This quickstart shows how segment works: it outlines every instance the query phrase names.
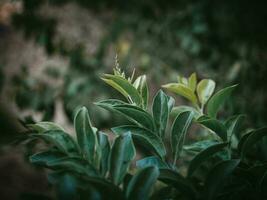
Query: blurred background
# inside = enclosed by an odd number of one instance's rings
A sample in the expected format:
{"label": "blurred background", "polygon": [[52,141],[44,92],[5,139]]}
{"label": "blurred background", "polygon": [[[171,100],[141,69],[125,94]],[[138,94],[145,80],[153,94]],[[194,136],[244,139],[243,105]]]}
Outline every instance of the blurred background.
{"label": "blurred background", "polygon": [[97,100],[112,97],[111,90],[98,77],[103,73],[110,72],[114,65],[116,53],[123,70],[130,72],[135,68],[138,74],[144,73],[148,74],[151,91],[155,91],[164,83],[176,80],[177,73],[186,76],[195,71],[200,78],[211,78],[217,81],[217,89],[231,84],[239,83],[238,91],[234,94],[231,104],[227,110],[231,113],[242,113],[249,114],[249,123],[253,126],[260,126],[266,124],[267,100],[266,88],[267,34],[267,18],[266,5],[265,1],[254,2],[237,0],[224,2],[216,2],[211,0],[191,1],[174,1],[149,0],[145,1],[101,0],[96,1],[76,0],[1,0],[0,7],[0,73],[1,107],[1,127],[6,129],[1,135],[11,136],[12,132],[21,125],[16,120],[52,120],[64,126],[70,126],[76,106],[85,105],[89,108],[98,127],[109,127],[113,122],[110,114],[96,108],[92,103]]}
{"label": "blurred background", "polygon": [[[0,0],[0,7],[0,144],[7,144],[24,130],[20,121],[28,122],[45,120],[54,121],[71,131],[73,116],[77,106],[86,105],[89,109],[95,125],[101,128],[107,128],[117,121],[107,112],[97,108],[92,102],[107,98],[118,97],[118,93],[114,92],[99,79],[99,74],[111,72],[114,66],[116,53],[121,67],[129,73],[135,68],[137,74],[147,74],[150,88],[153,94],[164,83],[175,81],[178,74],[188,76],[193,72],[197,73],[199,78],[210,78],[216,80],[218,89],[232,84],[239,83],[239,87],[227,104],[227,114],[236,114],[243,113],[248,115],[247,124],[253,127],[263,126],[267,124],[267,76],[267,18],[266,5],[265,1],[231,0],[233,1],[193,0],[168,1],[156,0],[137,1],[133,0],[93,0]],[[183,99],[178,99],[178,103],[183,103]]]}

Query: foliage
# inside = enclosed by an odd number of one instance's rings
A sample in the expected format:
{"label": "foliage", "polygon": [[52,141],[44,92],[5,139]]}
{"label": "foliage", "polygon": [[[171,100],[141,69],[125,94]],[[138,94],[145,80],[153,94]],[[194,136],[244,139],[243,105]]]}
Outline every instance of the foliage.
{"label": "foliage", "polygon": [[[104,74],[102,79],[125,97],[126,101],[115,99],[106,99],[95,104],[117,114],[128,120],[128,123],[110,128],[115,135],[114,141],[111,148],[108,136],[92,126],[87,109],[83,107],[79,109],[74,120],[74,124],[76,132],[76,139],[66,134],[62,128],[50,122],[40,122],[29,126],[33,132],[28,139],[40,139],[50,144],[49,149],[30,156],[30,161],[34,164],[51,169],[53,172],[50,178],[54,184],[58,186],[58,193],[59,197],[66,195],[81,199],[150,199],[190,199],[194,200],[254,199],[266,199],[266,156],[266,149],[261,142],[267,133],[267,128],[253,129],[247,131],[242,128],[243,115],[235,115],[222,120],[219,114],[224,103],[236,86],[227,87],[215,93],[215,81],[204,79],[198,82],[196,74],[192,74],[188,80],[184,77],[178,77],[178,83],[163,85],[167,89],[186,98],[191,102],[193,106],[174,107],[175,99],[166,94],[163,90],[159,90],[153,99],[151,110],[147,104],[149,92],[145,74],[134,79],[134,75],[128,78],[119,68],[114,68],[114,74]],[[208,139],[198,141],[191,144],[186,144],[187,135],[192,124],[203,127],[209,135]],[[144,157],[136,162],[138,172],[134,174],[134,170],[129,170],[129,166],[135,157],[135,146],[138,144],[146,149],[147,153]],[[194,158],[190,161],[186,175],[179,170],[185,150],[193,152]],[[173,111],[175,116],[174,120],[170,117]],[[171,130],[168,129],[168,124],[171,124]]]}

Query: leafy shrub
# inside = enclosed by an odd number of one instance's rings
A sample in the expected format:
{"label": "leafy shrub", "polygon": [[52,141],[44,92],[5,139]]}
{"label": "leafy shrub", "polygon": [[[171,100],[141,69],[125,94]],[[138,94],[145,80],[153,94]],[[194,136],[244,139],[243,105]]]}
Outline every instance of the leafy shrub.
{"label": "leafy shrub", "polygon": [[[49,144],[48,148],[44,151],[38,152],[30,156],[30,163],[51,169],[49,179],[57,188],[58,198],[67,199],[198,199],[266,199],[266,160],[263,155],[267,153],[260,141],[267,133],[267,128],[243,130],[244,115],[231,116],[226,119],[220,119],[218,114],[224,102],[238,85],[227,87],[215,93],[215,81],[206,78],[197,83],[197,74],[192,74],[189,78],[178,77],[178,83],[169,83],[162,87],[189,100],[193,106],[175,106],[175,100],[160,89],[154,97],[151,110],[148,105],[149,91],[145,74],[134,79],[134,73],[129,78],[118,68],[114,68],[114,74],[104,74],[102,80],[122,94],[128,101],[123,101],[116,99],[106,99],[95,104],[128,119],[129,123],[110,128],[115,135],[112,146],[107,134],[92,126],[87,110],[84,106],[78,110],[74,120],[74,125],[76,133],[76,138],[72,137],[56,124],[49,122],[40,122],[28,126],[33,131],[28,140],[33,141],[40,139]],[[185,141],[191,124],[200,125],[209,135],[208,139],[199,141],[186,145]],[[187,174],[182,173],[179,169],[184,150],[195,154],[187,167]],[[137,143],[145,148],[148,152],[146,156],[136,162],[136,167],[129,169],[135,157],[135,147]],[[175,116],[174,120],[171,119],[171,114]],[[168,124],[171,124],[171,130],[168,129]]]}

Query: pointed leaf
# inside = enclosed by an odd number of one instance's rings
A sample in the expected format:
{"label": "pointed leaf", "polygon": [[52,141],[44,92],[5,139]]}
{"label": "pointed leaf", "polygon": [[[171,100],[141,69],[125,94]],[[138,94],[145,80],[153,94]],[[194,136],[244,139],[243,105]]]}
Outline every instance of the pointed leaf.
{"label": "pointed leaf", "polygon": [[146,129],[140,127],[129,125],[124,125],[126,126],[113,127],[112,130],[115,133],[120,135],[128,131],[130,131],[132,135],[133,138],[138,140],[144,147],[159,155],[162,159],[166,154],[166,151],[163,143],[160,137]]}
{"label": "pointed leaf", "polygon": [[238,116],[233,116],[226,121],[225,123],[225,127],[227,127],[227,130],[228,140],[230,140],[232,135],[236,135],[240,130],[240,128],[245,118],[245,115],[236,115]]}
{"label": "pointed leaf", "polygon": [[180,83],[169,83],[171,84],[167,84],[162,86],[163,88],[167,88],[168,90],[184,97],[193,103],[193,105],[197,105],[197,98],[193,91],[188,87]]}
{"label": "pointed leaf", "polygon": [[168,98],[166,94],[161,90],[159,90],[159,91],[156,95],[153,101],[152,109],[153,111],[153,116],[155,124],[160,136],[164,136],[165,130],[167,125],[169,114],[168,102]]}
{"label": "pointed leaf", "polygon": [[247,138],[244,142],[242,146],[241,153],[241,158],[244,158],[247,152],[249,152],[249,151],[254,144],[255,144],[264,137],[267,136],[267,128],[260,128],[262,129],[258,129],[254,131],[250,134],[249,134]]}
{"label": "pointed leaf", "polygon": [[156,182],[159,175],[159,171],[157,167],[147,167],[145,168],[140,170],[134,175],[130,181],[126,191],[126,198],[130,200],[143,199],[148,199],[152,189]]}
{"label": "pointed leaf", "polygon": [[189,111],[185,111],[187,112],[180,113],[176,118],[173,124],[171,134],[171,143],[174,159],[175,162],[181,153],[183,146],[186,134],[189,127],[190,126],[194,116],[193,112]]}
{"label": "pointed leaf", "polygon": [[114,184],[119,185],[122,181],[127,172],[128,169],[131,161],[132,161],[135,156],[135,150],[130,132],[126,132],[115,139],[115,141],[112,147],[111,152],[109,158],[109,171],[111,180]]}
{"label": "pointed leaf", "polygon": [[31,137],[38,138],[43,140],[53,145],[60,151],[63,153],[68,154],[77,153],[78,151],[77,145],[73,138],[68,134],[60,130],[50,130],[42,133],[34,134],[31,135]]}
{"label": "pointed leaf", "polygon": [[142,98],[143,102],[143,107],[146,108],[147,108],[149,97],[149,92],[148,88],[147,83],[146,75],[142,75],[137,78],[133,84],[133,85],[137,90]]}
{"label": "pointed leaf", "polygon": [[235,169],[238,165],[240,161],[241,160],[226,160],[228,161],[223,161],[215,165],[209,173],[207,179],[206,179],[204,188],[205,188],[204,194],[205,199],[210,200],[215,200],[218,195],[224,181]]}
{"label": "pointed leaf", "polygon": [[215,119],[207,117],[208,116],[202,116],[196,121],[199,123],[203,125],[218,135],[223,141],[227,141],[227,130],[225,126],[219,121]]}
{"label": "pointed leaf", "polygon": [[207,112],[210,117],[216,118],[217,113],[220,108],[228,97],[230,96],[232,92],[237,86],[238,85],[232,85],[234,86],[227,87],[219,91],[212,96],[208,102],[207,107]]}
{"label": "pointed leaf", "polygon": [[215,88],[215,84],[216,85],[214,81],[210,79],[204,79],[200,81],[197,86],[197,92],[199,100],[202,105],[205,105],[206,103],[209,99],[213,93]]}
{"label": "pointed leaf", "polygon": [[76,131],[77,139],[81,152],[85,159],[86,159],[92,163],[93,165],[95,156],[96,140],[97,140],[95,132],[93,130],[90,120],[88,110],[84,107],[83,107],[79,109],[75,117],[74,122],[74,126]]}
{"label": "pointed leaf", "polygon": [[211,157],[215,154],[221,151],[226,147],[228,143],[219,143],[208,147],[196,155],[190,163],[188,170],[188,176],[192,176],[194,172],[200,165]]}
{"label": "pointed leaf", "polygon": [[154,123],[152,118],[151,115],[144,110],[136,106],[127,104],[121,105],[111,105],[105,102],[104,103],[100,102],[98,102],[97,105],[103,108],[108,110],[113,111],[120,114],[124,116],[130,121],[141,127],[154,131],[155,127],[154,128]]}
{"label": "pointed leaf", "polygon": [[28,127],[29,127],[34,130],[38,132],[38,133],[42,133],[49,130],[57,130],[64,131],[64,129],[60,126],[52,122],[48,122],[44,121],[42,122],[36,122],[38,123],[28,125]]}
{"label": "pointed leaf", "polygon": [[197,78],[196,73],[192,73],[189,78],[188,81],[188,85],[190,89],[194,92],[196,89],[197,82]]}
{"label": "pointed leaf", "polygon": [[107,74],[106,73],[102,79],[103,80],[108,84],[114,88],[118,91],[128,99],[130,98],[130,101],[137,104],[138,105],[142,105],[142,98],[135,87],[127,80],[119,76]]}

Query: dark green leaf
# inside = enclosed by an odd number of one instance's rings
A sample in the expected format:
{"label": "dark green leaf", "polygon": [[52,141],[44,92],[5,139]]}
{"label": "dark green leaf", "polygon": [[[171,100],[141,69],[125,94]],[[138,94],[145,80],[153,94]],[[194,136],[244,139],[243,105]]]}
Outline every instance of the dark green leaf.
{"label": "dark green leaf", "polygon": [[262,129],[258,129],[252,132],[247,138],[244,142],[242,146],[241,153],[241,158],[244,158],[247,152],[249,152],[249,151],[254,144],[255,144],[265,136],[267,136],[267,128],[260,128]]}
{"label": "dark green leaf", "polygon": [[217,92],[217,93],[212,96],[208,102],[207,107],[207,112],[210,117],[215,118],[216,118],[217,113],[220,108],[228,97],[230,96],[232,92],[237,86],[238,85],[232,85],[234,86],[227,87]]}
{"label": "dark green leaf", "polygon": [[94,163],[95,153],[96,144],[97,140],[96,135],[92,128],[89,116],[88,111],[85,107],[83,107],[79,109],[75,117],[74,122],[74,126],[76,131],[77,139],[81,152],[85,159],[86,159],[92,163],[93,164]]}
{"label": "dark green leaf", "polygon": [[159,90],[159,91],[154,98],[152,108],[153,112],[153,116],[155,124],[159,134],[161,137],[164,136],[165,131],[167,124],[169,115],[168,102],[168,98],[166,94],[161,90]]}
{"label": "dark green leaf", "polygon": [[227,130],[228,140],[230,140],[232,135],[236,135],[240,130],[242,124],[245,118],[245,116],[243,115],[236,115],[238,116],[233,116],[226,121],[225,123],[225,127],[227,127]]}
{"label": "dark green leaf", "polygon": [[203,125],[218,135],[223,141],[227,141],[227,130],[225,126],[219,121],[215,119],[207,117],[208,116],[202,116],[197,120],[198,122],[199,123]]}
{"label": "dark green leaf", "polygon": [[204,198],[208,200],[214,200],[219,193],[220,190],[224,181],[235,169],[238,165],[240,161],[241,160],[228,160],[226,161],[222,161],[215,165],[209,173],[207,179],[206,179],[204,188],[205,188],[204,194]]}
{"label": "dark green leaf", "polygon": [[185,195],[190,197],[194,199],[196,195],[196,192],[193,186],[190,181],[182,176],[178,173],[172,170],[168,169],[160,169],[160,175],[158,179],[165,183],[165,184],[170,185],[177,189],[179,191],[184,193]]}
{"label": "dark green leaf", "polygon": [[127,132],[123,134],[116,138],[111,150],[111,152],[109,158],[109,169],[110,177],[113,183],[117,185],[119,185],[122,181],[129,167],[130,163],[133,159],[135,156],[135,150],[130,132]]}
{"label": "dark green leaf", "polygon": [[163,143],[160,137],[148,130],[137,126],[129,125],[124,125],[126,126],[121,126],[112,128],[112,131],[115,133],[120,135],[128,131],[130,131],[134,139],[137,139],[139,143],[143,145],[144,147],[157,154],[162,158],[166,155],[166,151]]}
{"label": "dark green leaf", "polygon": [[147,167],[138,171],[137,174],[134,175],[130,181],[126,191],[126,198],[130,200],[143,199],[148,199],[151,192],[152,188],[156,182],[159,175],[159,171],[157,167]]}
{"label": "dark green leaf", "polygon": [[194,157],[192,161],[190,163],[188,170],[188,176],[192,176],[195,170],[204,162],[215,154],[219,152],[224,149],[227,145],[229,143],[220,143],[218,144],[217,144],[210,146],[202,151]]}
{"label": "dark green leaf", "polygon": [[173,124],[171,134],[171,144],[174,158],[174,162],[176,161],[179,156],[181,152],[183,147],[186,134],[189,127],[190,126],[193,119],[194,114],[190,111],[185,111],[187,112],[180,113],[176,118]]}
{"label": "dark green leaf", "polygon": [[109,143],[108,136],[102,132],[99,132],[98,137],[99,135],[99,145],[101,149],[101,163],[100,167],[101,169],[101,173],[104,177],[108,170],[108,159],[110,151],[110,145]]}
{"label": "dark green leaf", "polygon": [[98,102],[97,105],[108,110],[114,111],[124,116],[129,120],[137,125],[153,131],[155,129],[153,120],[150,114],[149,114],[144,110],[136,106],[128,104],[118,105],[114,105],[104,102]]}
{"label": "dark green leaf", "polygon": [[78,151],[76,142],[73,139],[70,135],[60,130],[50,130],[45,132],[37,134],[32,134],[31,137],[38,138],[43,140],[53,145],[60,151],[66,154],[70,154],[74,153]]}

